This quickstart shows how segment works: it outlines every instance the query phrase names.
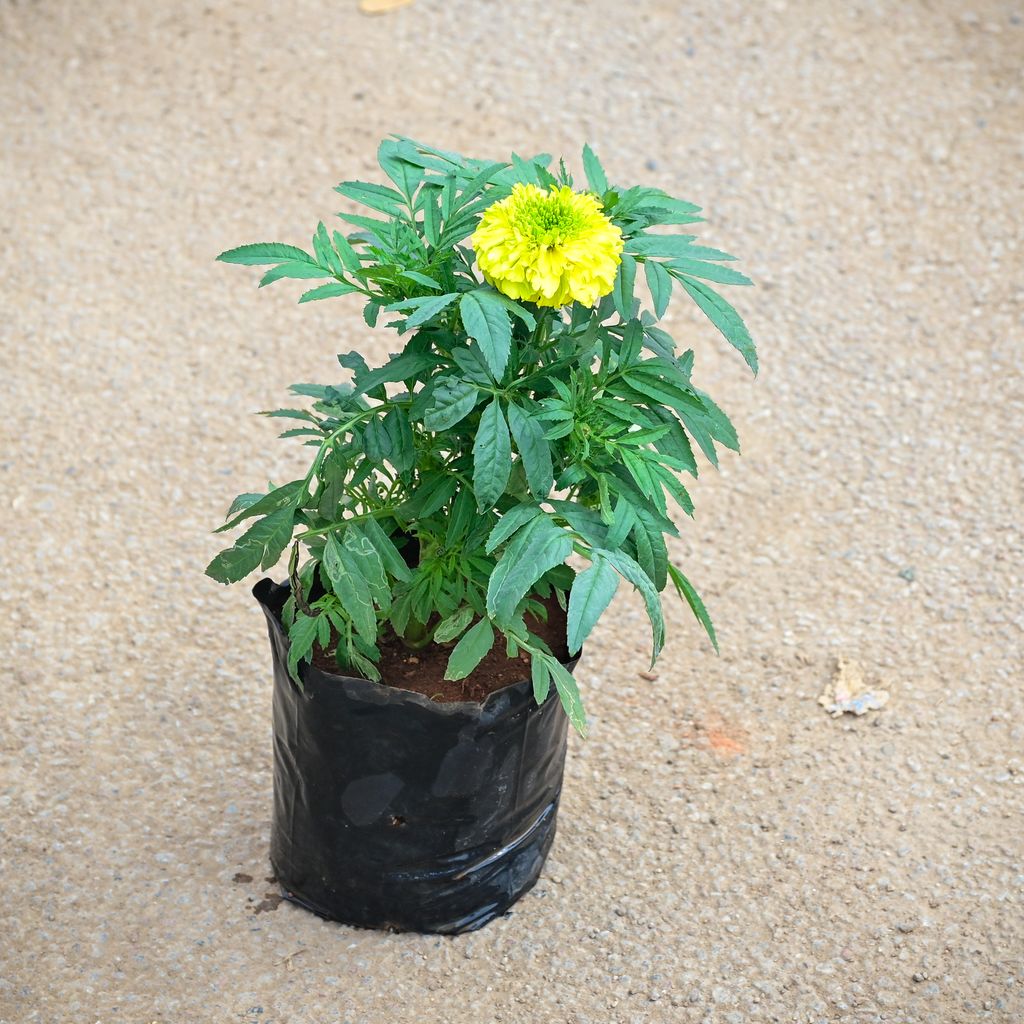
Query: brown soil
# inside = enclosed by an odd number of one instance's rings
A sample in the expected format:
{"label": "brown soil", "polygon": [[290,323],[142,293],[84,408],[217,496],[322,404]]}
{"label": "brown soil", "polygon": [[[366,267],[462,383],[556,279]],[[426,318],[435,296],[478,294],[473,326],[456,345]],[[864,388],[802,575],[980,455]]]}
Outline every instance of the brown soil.
{"label": "brown soil", "polygon": [[[504,639],[498,633],[493,648],[469,677],[456,681],[445,680],[444,676],[449,655],[457,642],[434,644],[420,650],[409,650],[390,628],[378,643],[382,656],[379,665],[383,682],[394,687],[420,693],[440,703],[471,701],[480,703],[492,692],[530,677],[529,655],[523,654],[511,659],[506,656]],[[553,599],[545,603],[548,609],[547,622],[532,618],[527,619],[528,628],[546,642],[557,658],[565,663],[569,658],[566,642],[566,614]],[[318,647],[314,650],[313,665],[321,671],[334,674],[339,673],[332,645],[328,652]]]}

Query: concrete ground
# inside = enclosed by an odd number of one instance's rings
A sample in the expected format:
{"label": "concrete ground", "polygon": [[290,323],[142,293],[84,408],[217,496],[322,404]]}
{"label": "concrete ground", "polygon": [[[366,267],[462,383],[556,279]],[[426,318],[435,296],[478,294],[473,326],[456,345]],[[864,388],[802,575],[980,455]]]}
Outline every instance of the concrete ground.
{"label": "concrete ground", "polygon": [[[995,2],[719,3],[422,0],[372,19],[354,1],[0,3],[0,393],[1,641],[6,672],[0,703],[0,1020],[5,1024],[384,1024],[725,1022],[1018,1022],[1024,1019],[1022,589],[1022,7]],[[682,608],[669,605],[670,645],[653,681],[642,676],[648,645],[638,601],[624,589],[578,670],[593,721],[590,741],[572,741],[559,835],[543,879],[508,917],[461,939],[379,934],[325,923],[276,899],[267,861],[270,791],[268,649],[261,615],[243,586],[226,591],[202,575],[226,501],[296,467],[305,455],[251,412],[279,404],[289,383],[335,377],[334,353],[358,346],[381,360],[394,336],[367,330],[348,299],[296,307],[287,284],[257,294],[254,273],[211,262],[224,247],[267,238],[300,243],[337,209],[336,181],[372,173],[376,140],[392,129],[483,156],[544,149],[574,157],[589,138],[617,180],[658,184],[707,208],[706,240],[739,254],[760,287],[735,296],[761,346],[763,371],[755,383],[697,314],[680,304],[669,326],[698,352],[698,377],[733,415],[745,448],[695,487],[699,513],[673,550],[713,609],[724,653],[715,658]],[[893,695],[882,712],[833,721],[816,702],[842,656]]]}

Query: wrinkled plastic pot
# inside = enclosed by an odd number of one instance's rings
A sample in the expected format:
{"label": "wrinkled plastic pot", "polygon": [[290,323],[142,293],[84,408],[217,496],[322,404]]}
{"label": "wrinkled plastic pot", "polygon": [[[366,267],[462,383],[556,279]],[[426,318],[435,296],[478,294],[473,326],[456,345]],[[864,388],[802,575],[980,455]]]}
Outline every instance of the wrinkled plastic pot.
{"label": "wrinkled plastic pot", "polygon": [[302,693],[286,673],[288,640],[279,618],[289,587],[264,579],[252,590],[267,616],[273,657],[274,809],[270,860],[286,897],[325,918],[370,928],[453,934],[475,930],[503,913],[536,882],[554,838],[565,756],[567,719],[554,695],[537,707],[529,679],[496,691],[482,703],[436,703],[416,693],[306,667]]}

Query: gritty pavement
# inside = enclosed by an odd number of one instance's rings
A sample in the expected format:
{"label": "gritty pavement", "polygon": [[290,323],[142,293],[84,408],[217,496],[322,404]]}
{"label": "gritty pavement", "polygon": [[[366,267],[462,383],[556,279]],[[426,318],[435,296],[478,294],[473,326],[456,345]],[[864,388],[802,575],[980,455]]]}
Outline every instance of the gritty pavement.
{"label": "gritty pavement", "polygon": [[[1022,216],[1024,9],[1018,3],[868,2],[502,2],[422,0],[370,18],[352,0],[276,2],[0,2],[0,575],[0,648],[7,669],[0,699],[0,1014],[2,1024],[546,1024],[807,1022],[1017,1024],[1024,1019],[1024,697],[1022,693]],[[306,241],[317,219],[337,211],[336,181],[372,174],[376,140],[391,130],[482,156],[545,150],[570,157],[589,139],[616,180],[657,184],[707,208],[702,238],[737,254],[760,287],[733,294],[761,347],[763,370],[755,382],[696,312],[678,302],[668,327],[697,353],[697,377],[733,416],[745,449],[694,487],[698,511],[672,552],[702,589],[718,625],[723,655],[710,652],[685,609],[668,602],[671,641],[653,679],[644,677],[648,644],[640,602],[624,588],[579,666],[593,734],[571,745],[558,839],[541,883],[506,918],[460,939],[382,934],[328,924],[277,899],[267,860],[270,803],[269,654],[261,614],[244,587],[222,589],[201,574],[219,541],[210,534],[232,496],[303,465],[304,451],[251,412],[280,404],[290,382],[336,379],[334,353],[358,346],[381,361],[395,336],[367,330],[348,298],[297,308],[287,283],[257,294],[255,273],[213,264],[215,253],[248,240]],[[817,703],[840,658],[892,695],[884,710],[832,720]]]}

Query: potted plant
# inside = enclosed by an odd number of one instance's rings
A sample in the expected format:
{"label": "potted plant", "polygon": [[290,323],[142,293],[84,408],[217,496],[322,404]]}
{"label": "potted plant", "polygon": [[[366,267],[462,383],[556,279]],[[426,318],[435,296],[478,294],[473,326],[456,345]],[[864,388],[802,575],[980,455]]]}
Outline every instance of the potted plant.
{"label": "potted plant", "polygon": [[665,537],[678,535],[671,505],[691,515],[694,507],[678,473],[698,474],[693,444],[715,465],[717,446],[739,448],[726,414],[692,382],[693,359],[659,325],[676,286],[689,295],[756,373],[755,347],[738,314],[709,284],[749,284],[726,253],[695,244],[694,236],[652,229],[698,222],[698,208],[652,187],[612,187],[591,148],[582,150],[586,187],[577,187],[562,161],[554,174],[545,156],[489,164],[395,136],[380,144],[379,163],[389,184],[346,181],[336,190],[370,212],[342,213],[346,232],[317,227],[310,251],[279,243],[244,244],[217,257],[227,263],[267,266],[260,286],[282,279],[313,281],[300,303],[359,294],[368,327],[387,321],[404,341],[384,365],[371,368],[356,351],[339,355],[346,383],[293,385],[309,405],[268,412],[291,422],[284,434],[311,446],[313,459],[303,477],[234,499],[221,530],[248,527],[206,570],[225,585],[274,566],[289,549],[287,583],[263,580],[253,589],[267,616],[274,659],[274,818],[271,859],[286,895],[324,916],[359,925],[451,933],[476,928],[504,911],[535,882],[554,836],[568,721],[582,734],[586,718],[572,670],[584,642],[623,580],[641,593],[652,627],[652,665],[665,641],[660,595],[671,582],[716,644],[712,623],[694,587],[668,558]]}

